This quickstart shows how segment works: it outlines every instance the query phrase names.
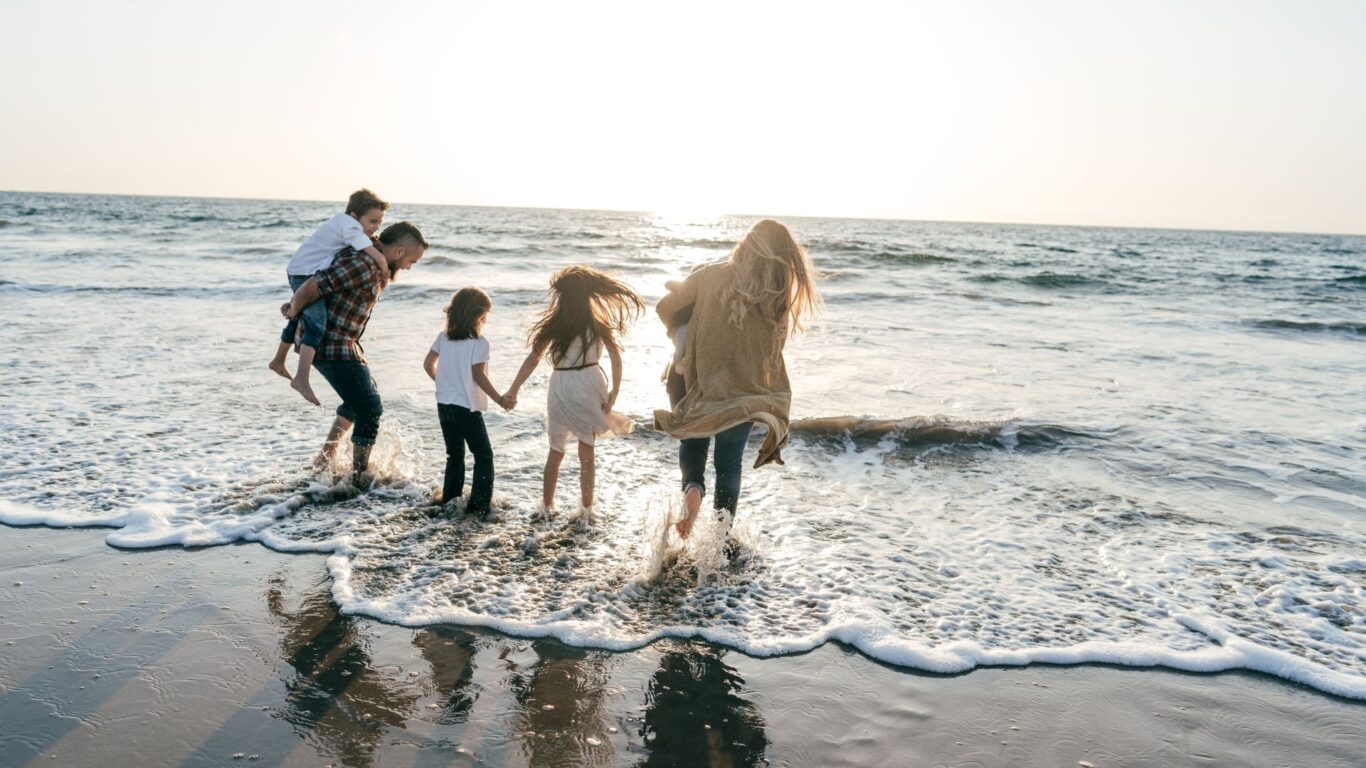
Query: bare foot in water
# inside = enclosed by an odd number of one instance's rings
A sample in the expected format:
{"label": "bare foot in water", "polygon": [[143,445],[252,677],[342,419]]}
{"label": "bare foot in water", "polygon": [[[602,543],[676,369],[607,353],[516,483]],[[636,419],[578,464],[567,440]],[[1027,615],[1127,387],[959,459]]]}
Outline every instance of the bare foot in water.
{"label": "bare foot in water", "polygon": [[297,391],[309,402],[315,405],[320,405],[320,402],[314,393],[308,381],[295,378],[291,380],[291,387]]}
{"label": "bare foot in water", "polygon": [[334,445],[329,448],[322,449],[312,458],[312,467],[318,470],[326,470],[332,467],[336,459],[338,446]]}
{"label": "bare foot in water", "polygon": [[284,378],[293,380],[293,376],[288,372],[283,359],[274,359],[268,364],[268,368]]}
{"label": "bare foot in water", "polygon": [[680,537],[684,539],[688,538],[692,529],[700,509],[702,497],[700,491],[694,487],[690,487],[685,494],[685,515],[674,525]]}

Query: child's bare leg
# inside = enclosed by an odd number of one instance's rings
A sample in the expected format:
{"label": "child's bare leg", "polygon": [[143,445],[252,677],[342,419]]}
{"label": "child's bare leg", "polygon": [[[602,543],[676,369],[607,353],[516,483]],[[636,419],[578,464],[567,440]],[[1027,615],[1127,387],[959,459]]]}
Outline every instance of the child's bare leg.
{"label": "child's bare leg", "polygon": [[275,372],[282,377],[292,380],[293,376],[287,370],[285,363],[288,352],[292,345],[286,342],[281,342],[278,347],[276,355],[268,365],[269,369]]}
{"label": "child's bare leg", "polygon": [[578,455],[580,468],[581,505],[587,509],[592,507],[594,500],[595,470],[595,457],[594,446],[579,441],[578,446]]}
{"label": "child's bare leg", "polygon": [[685,516],[674,525],[681,537],[686,539],[689,535],[701,508],[702,496],[701,492],[696,486],[689,486],[685,493]]}
{"label": "child's bare leg", "polygon": [[548,509],[553,506],[560,465],[564,457],[564,453],[553,449],[549,451],[543,473],[543,505]]}
{"label": "child's bare leg", "polygon": [[321,404],[311,388],[309,378],[316,351],[313,347],[305,345],[300,346],[298,369],[291,381],[291,387],[297,391],[309,402],[316,405]]}

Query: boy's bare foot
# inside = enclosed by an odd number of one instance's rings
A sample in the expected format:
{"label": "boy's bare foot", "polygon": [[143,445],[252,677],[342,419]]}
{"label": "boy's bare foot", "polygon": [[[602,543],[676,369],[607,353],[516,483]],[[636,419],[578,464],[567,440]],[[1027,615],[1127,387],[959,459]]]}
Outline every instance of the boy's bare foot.
{"label": "boy's bare foot", "polygon": [[283,360],[275,359],[268,364],[268,368],[283,377],[288,379],[293,380],[293,375],[289,373]]}
{"label": "boy's bare foot", "polygon": [[291,387],[297,391],[309,402],[315,405],[320,405],[320,402],[314,393],[308,381],[295,378],[291,380]]}

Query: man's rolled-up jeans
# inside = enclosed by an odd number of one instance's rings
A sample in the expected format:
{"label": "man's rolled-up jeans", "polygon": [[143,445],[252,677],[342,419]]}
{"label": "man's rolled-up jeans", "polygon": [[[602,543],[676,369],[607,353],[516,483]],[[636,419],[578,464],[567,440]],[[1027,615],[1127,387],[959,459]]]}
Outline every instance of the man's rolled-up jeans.
{"label": "man's rolled-up jeans", "polygon": [[351,438],[353,444],[359,446],[371,446],[375,442],[383,409],[376,385],[366,363],[352,360],[318,360],[314,366],[343,401],[336,410],[336,415],[353,423]]}

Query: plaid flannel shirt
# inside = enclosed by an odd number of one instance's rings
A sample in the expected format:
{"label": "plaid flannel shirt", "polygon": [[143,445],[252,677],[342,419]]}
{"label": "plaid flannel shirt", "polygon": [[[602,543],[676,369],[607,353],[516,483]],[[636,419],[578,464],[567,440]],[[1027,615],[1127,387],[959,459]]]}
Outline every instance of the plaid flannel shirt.
{"label": "plaid flannel shirt", "polygon": [[360,342],[374,306],[382,289],[383,282],[379,267],[370,256],[348,246],[340,251],[330,266],[318,272],[313,276],[328,310],[327,326],[322,344],[315,359],[333,361],[348,360],[366,362]]}

